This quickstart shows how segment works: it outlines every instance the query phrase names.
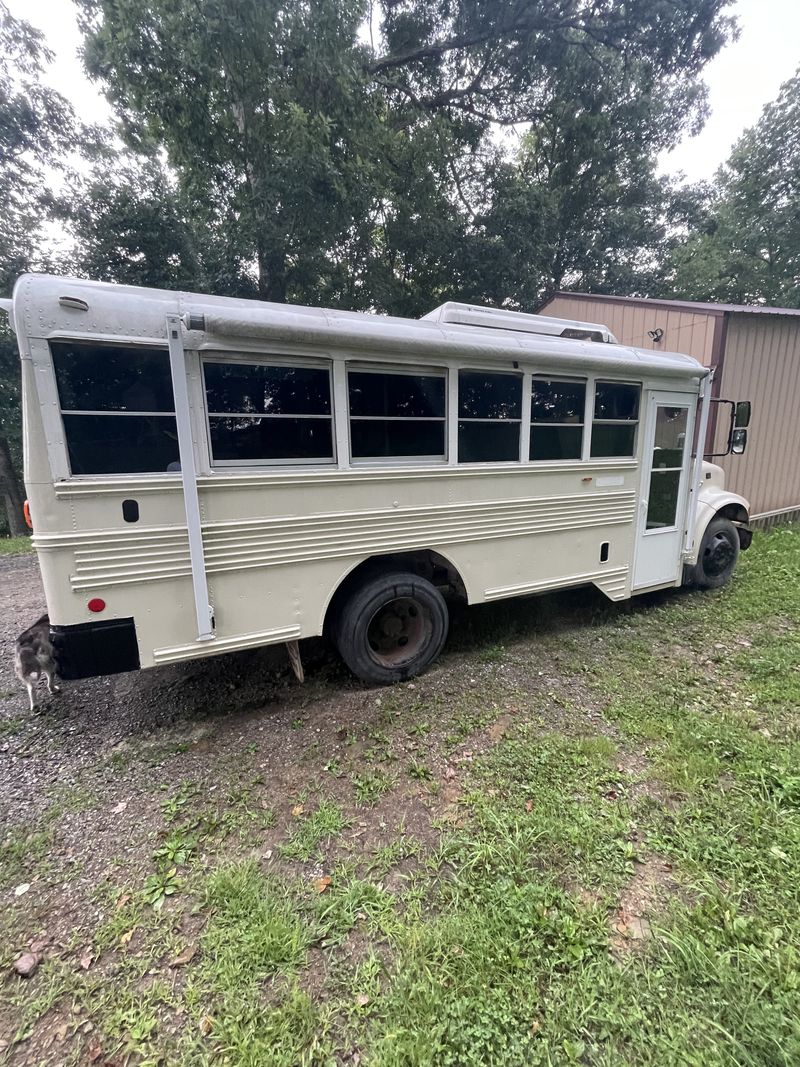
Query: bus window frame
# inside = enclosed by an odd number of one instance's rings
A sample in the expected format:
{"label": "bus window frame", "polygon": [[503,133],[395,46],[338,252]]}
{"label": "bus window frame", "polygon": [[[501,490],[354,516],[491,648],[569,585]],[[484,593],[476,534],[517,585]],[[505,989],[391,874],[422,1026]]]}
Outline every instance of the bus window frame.
{"label": "bus window frame", "polygon": [[[633,462],[638,465],[643,461],[640,452],[643,438],[642,431],[643,407],[646,393],[653,388],[642,380],[616,378],[611,374],[600,373],[590,376],[591,390],[587,389],[586,425],[590,432],[584,434],[584,459],[592,464],[610,466]],[[637,414],[636,420],[596,420],[594,416],[597,382],[616,385],[628,385],[638,388],[639,392]],[[615,424],[635,425],[634,442],[631,454],[623,456],[591,456],[591,450],[594,422],[608,425]]]}
{"label": "bus window frame", "polygon": [[[51,345],[56,343],[129,349],[163,349],[168,360],[168,348],[165,338],[69,332],[59,330],[44,337],[27,337],[28,356],[25,352],[24,343],[20,337],[20,353],[23,360],[29,359],[36,376],[36,393],[46,446],[47,460],[53,484],[68,482],[129,481],[133,479],[175,479],[175,471],[116,472],[81,474],[72,471],[63,414],[83,414],[80,410],[62,409]],[[88,411],[85,413],[123,416],[143,413],[118,411]],[[176,418],[176,411],[152,413],[156,415]]]}
{"label": "bus window frame", "polygon": [[[588,467],[640,466],[641,460],[641,405],[647,389],[654,387],[649,380],[616,377],[610,372],[562,375],[566,379],[586,380],[586,401],[582,456],[573,460],[529,460],[531,380],[534,376],[560,377],[557,361],[521,360],[517,368],[449,357],[427,365],[397,353],[390,362],[344,349],[311,351],[307,345],[293,355],[290,342],[271,352],[271,346],[249,349],[240,345],[228,347],[223,344],[185,348],[192,421],[195,428],[198,476],[266,471],[359,470],[383,467],[411,467],[477,471],[495,468],[541,471]],[[330,368],[334,459],[310,460],[298,459],[212,462],[203,361],[247,362]],[[347,401],[347,368],[367,370],[415,373],[443,373],[446,379],[446,457],[388,457],[350,461],[349,408]],[[490,373],[515,373],[522,378],[522,405],[519,459],[459,465],[457,453],[458,419],[450,415],[458,405],[458,370]],[[94,481],[175,480],[173,472],[146,472],[123,474],[85,475],[71,473],[53,361],[49,345],[51,341],[116,345],[125,349],[161,347],[164,338],[58,331],[44,338],[26,337],[27,348],[36,377],[36,390],[53,484],[68,481],[86,483]],[[597,381],[631,385],[640,389],[640,409],[633,457],[591,457],[591,434]]]}
{"label": "bus window frame", "polygon": [[[595,379],[590,375],[572,375],[561,373],[557,370],[553,372],[536,370],[529,374],[529,383],[527,392],[528,408],[528,442],[526,447],[525,460],[533,466],[538,467],[544,464],[571,465],[585,462],[590,458],[587,454],[587,428],[586,419],[588,408],[587,399],[591,393],[593,399]],[[545,379],[549,381],[566,382],[572,382],[584,385],[584,409],[581,423],[564,424],[548,423],[532,423],[532,396],[533,384],[536,379]],[[581,447],[579,456],[570,458],[552,459],[530,459],[530,438],[533,425],[545,426],[549,425],[580,426],[581,430]]]}
{"label": "bus window frame", "polygon": [[[385,362],[377,359],[373,361],[343,359],[344,387],[344,421],[347,445],[347,458],[350,469],[383,467],[432,466],[438,468],[451,466],[450,453],[450,422],[451,408],[450,383],[452,376],[452,366],[445,364],[427,366],[408,363]],[[349,377],[350,370],[359,373],[393,374],[436,377],[444,379],[445,410],[443,419],[434,416],[424,419],[412,417],[394,417],[391,421],[444,421],[444,453],[439,455],[366,457],[354,457],[352,451],[351,418],[365,419],[369,416],[350,416]]]}
{"label": "bus window frame", "polygon": [[[210,470],[228,472],[240,469],[305,468],[336,469],[338,465],[334,371],[334,359],[329,353],[321,353],[319,357],[304,355],[294,356],[284,351],[277,353],[266,352],[216,351],[200,350],[199,355],[199,371],[205,439],[204,446]],[[306,367],[310,369],[327,369],[328,375],[330,402],[330,414],[315,416],[269,416],[278,419],[285,417],[328,419],[331,425],[332,456],[328,457],[297,457],[218,460],[214,459],[211,436],[211,417],[205,380],[205,363],[240,364],[262,366]]]}
{"label": "bus window frame", "polygon": [[[510,468],[515,465],[520,468],[526,465],[525,450],[529,448],[530,432],[530,415],[531,403],[530,390],[526,386],[530,381],[533,372],[529,366],[487,366],[483,363],[478,365],[457,361],[454,366],[452,375],[455,387],[455,399],[452,422],[454,442],[453,466],[459,469],[477,469],[498,467]],[[459,412],[459,374],[462,370],[474,373],[514,376],[518,380],[521,390],[520,417],[515,419],[467,418],[462,419]],[[462,421],[473,423],[491,423],[517,424],[519,428],[519,446],[517,459],[472,461],[461,460],[458,450],[458,435],[459,425]]]}

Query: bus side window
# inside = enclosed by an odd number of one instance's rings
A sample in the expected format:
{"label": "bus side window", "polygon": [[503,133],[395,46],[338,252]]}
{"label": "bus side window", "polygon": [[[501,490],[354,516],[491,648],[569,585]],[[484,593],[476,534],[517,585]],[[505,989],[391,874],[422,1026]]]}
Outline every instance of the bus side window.
{"label": "bus side window", "polygon": [[586,382],[533,377],[532,382],[531,429],[529,456],[531,460],[556,460],[581,459],[582,453]]}
{"label": "bus side window", "polygon": [[218,361],[207,359],[203,365],[213,464],[253,464],[269,462],[333,462],[333,445],[330,370],[326,367],[280,365],[276,363]]}
{"label": "bus side window", "polygon": [[446,377],[443,372],[425,373],[398,370],[370,369],[348,369],[348,400],[351,456],[354,460],[374,458],[417,458],[444,459],[446,442]]}
{"label": "bus side window", "polygon": [[87,342],[52,341],[50,346],[72,475],[165,472],[170,464],[178,461],[179,455],[168,350],[153,347],[98,344]]}
{"label": "bus side window", "polygon": [[517,374],[498,372],[460,370],[459,375],[458,400],[458,463],[512,461],[520,459],[521,402],[522,398],[521,377]]}
{"label": "bus side window", "polygon": [[616,382],[596,381],[595,386],[594,417],[592,425],[591,454],[593,458],[623,457],[631,459],[635,454],[641,388],[637,385]]}

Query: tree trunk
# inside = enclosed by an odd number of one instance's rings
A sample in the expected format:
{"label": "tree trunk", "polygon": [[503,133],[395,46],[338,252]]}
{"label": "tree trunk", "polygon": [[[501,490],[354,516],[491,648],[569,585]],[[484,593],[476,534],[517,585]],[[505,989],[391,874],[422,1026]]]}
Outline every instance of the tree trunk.
{"label": "tree trunk", "polygon": [[11,457],[7,439],[0,435],[0,491],[3,495],[7,515],[10,534],[14,536],[23,536],[29,533],[23,514],[23,497]]}

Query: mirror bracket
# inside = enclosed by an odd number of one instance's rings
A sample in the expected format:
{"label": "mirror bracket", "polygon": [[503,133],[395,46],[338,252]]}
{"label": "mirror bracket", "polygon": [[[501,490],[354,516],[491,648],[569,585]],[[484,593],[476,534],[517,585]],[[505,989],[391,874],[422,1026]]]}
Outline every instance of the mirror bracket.
{"label": "mirror bracket", "polygon": [[728,405],[730,410],[729,415],[730,420],[726,447],[725,451],[717,453],[711,452],[704,453],[704,459],[722,458],[732,454],[739,455],[745,451],[747,439],[747,427],[749,423],[751,414],[751,405],[749,401],[735,401],[719,398],[711,398],[710,403]]}

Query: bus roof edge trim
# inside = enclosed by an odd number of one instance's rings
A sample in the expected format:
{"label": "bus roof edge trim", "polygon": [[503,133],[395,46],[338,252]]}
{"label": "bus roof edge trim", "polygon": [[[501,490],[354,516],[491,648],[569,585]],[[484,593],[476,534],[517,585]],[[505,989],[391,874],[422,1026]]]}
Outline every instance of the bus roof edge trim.
{"label": "bus roof edge trim", "polygon": [[235,314],[222,314],[206,309],[190,309],[183,321],[198,323],[202,314],[206,336],[341,346],[377,353],[389,351],[443,358],[501,359],[510,360],[541,357],[553,359],[565,368],[580,370],[590,366],[607,373],[627,374],[647,372],[660,378],[680,375],[705,376],[707,370],[691,357],[676,353],[651,353],[622,346],[599,344],[553,336],[507,331],[469,331],[431,321],[409,320],[408,324],[365,314],[362,320],[321,309],[322,315],[311,317],[307,313],[271,308],[260,313],[240,311]]}

